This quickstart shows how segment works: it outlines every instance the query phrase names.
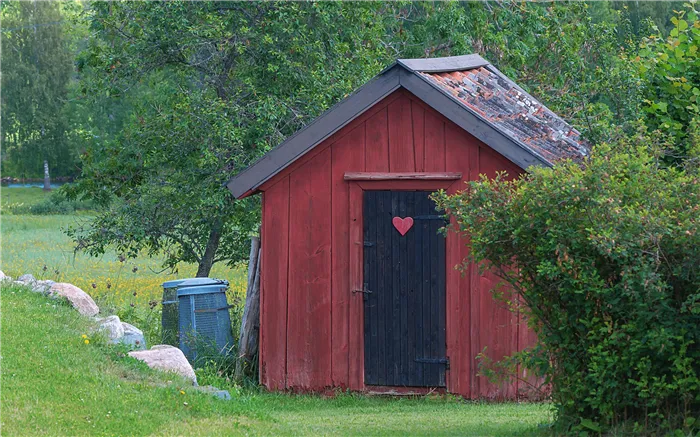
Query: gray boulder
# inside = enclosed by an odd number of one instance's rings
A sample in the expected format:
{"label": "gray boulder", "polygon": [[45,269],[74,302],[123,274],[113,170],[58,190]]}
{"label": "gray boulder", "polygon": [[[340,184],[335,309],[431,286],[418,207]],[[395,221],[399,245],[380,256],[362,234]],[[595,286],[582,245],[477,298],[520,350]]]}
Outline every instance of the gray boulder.
{"label": "gray boulder", "polygon": [[120,342],[124,344],[128,345],[135,349],[146,349],[146,343],[144,335],[142,331],[134,326],[125,322],[121,323],[123,330],[124,334]]}
{"label": "gray boulder", "polygon": [[33,288],[34,286],[37,282],[36,278],[33,275],[29,274],[24,274],[17,279],[17,281],[22,283]]}
{"label": "gray boulder", "polygon": [[4,274],[4,272],[0,271],[0,282],[5,281],[12,281],[13,279],[13,278]]}
{"label": "gray boulder", "polygon": [[132,351],[127,355],[142,361],[150,367],[154,369],[175,373],[191,381],[193,385],[197,385],[196,376],[194,370],[181,350],[175,347],[168,345],[155,345],[150,350]]}
{"label": "gray boulder", "polygon": [[71,304],[75,308],[83,315],[91,317],[97,315],[99,312],[99,308],[91,297],[81,289],[69,283],[56,283],[51,286],[49,293],[50,297],[58,297],[58,296],[66,298]]}
{"label": "gray boulder", "polygon": [[55,283],[55,281],[49,280],[37,280],[39,281],[35,281],[32,285],[32,291],[40,293],[47,294],[51,288]]}
{"label": "gray boulder", "polygon": [[114,344],[119,343],[124,336],[124,330],[121,322],[118,316],[114,315],[105,318],[97,319],[99,326],[97,330],[104,333],[109,341]]}

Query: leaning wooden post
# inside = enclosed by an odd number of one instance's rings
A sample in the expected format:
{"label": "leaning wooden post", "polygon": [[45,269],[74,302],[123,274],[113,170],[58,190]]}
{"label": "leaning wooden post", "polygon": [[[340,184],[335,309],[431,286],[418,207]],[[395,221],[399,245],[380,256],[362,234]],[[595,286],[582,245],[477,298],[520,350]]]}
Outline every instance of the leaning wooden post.
{"label": "leaning wooden post", "polygon": [[248,281],[246,296],[246,302],[244,308],[239,337],[238,359],[236,365],[236,377],[240,379],[246,370],[250,368],[257,353],[259,337],[260,295],[260,262],[261,254],[260,241],[259,237],[251,237],[251,248],[249,264]]}

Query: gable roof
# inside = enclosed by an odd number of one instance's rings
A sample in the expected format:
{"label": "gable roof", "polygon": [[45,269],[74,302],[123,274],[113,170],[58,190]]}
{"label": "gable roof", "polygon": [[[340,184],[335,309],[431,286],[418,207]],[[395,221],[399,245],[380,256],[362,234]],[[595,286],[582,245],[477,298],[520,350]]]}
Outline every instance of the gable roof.
{"label": "gable roof", "polygon": [[388,95],[400,88],[406,89],[447,118],[525,170],[531,166],[552,166],[555,161],[568,158],[578,160],[588,155],[590,148],[580,137],[580,133],[518,86],[478,54],[444,58],[400,59],[353,93],[293,135],[229,181],[227,186],[235,197],[240,198],[256,192],[259,187],[303,155]]}

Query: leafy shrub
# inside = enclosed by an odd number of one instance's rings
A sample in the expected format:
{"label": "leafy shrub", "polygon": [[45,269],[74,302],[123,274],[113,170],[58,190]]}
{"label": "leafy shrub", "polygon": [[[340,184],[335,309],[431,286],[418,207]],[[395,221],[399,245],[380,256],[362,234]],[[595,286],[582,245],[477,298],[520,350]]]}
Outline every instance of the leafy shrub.
{"label": "leafy shrub", "polygon": [[[513,287],[526,303],[529,322],[539,336],[538,357],[529,361],[537,364],[551,386],[559,426],[564,431],[597,431],[618,428],[638,433],[674,428],[690,432],[700,414],[700,235],[700,173],[697,159],[686,161],[686,169],[663,167],[660,150],[655,144],[672,144],[658,134],[651,136],[642,131],[613,148],[604,144],[597,147],[584,165],[566,161],[550,169],[536,169],[521,179],[510,181],[503,175],[470,183],[468,189],[448,197],[444,192],[436,196],[439,205],[457,218],[460,230],[470,234],[471,260],[491,269]],[[696,142],[694,156],[700,156]]]}
{"label": "leafy shrub", "polygon": [[77,211],[95,210],[95,206],[92,201],[82,200],[69,200],[63,195],[61,191],[54,191],[48,198],[38,203],[32,204],[23,204],[11,205],[10,211],[14,214],[54,215],[55,214],[72,214]]}
{"label": "leafy shrub", "polygon": [[670,19],[674,26],[666,38],[662,37],[659,32],[643,40],[637,56],[633,61],[643,79],[643,108],[646,125],[653,129],[660,128],[672,135],[676,144],[670,154],[671,161],[687,156],[687,146],[690,142],[684,141],[688,134],[692,119],[700,117],[700,20],[694,3],[685,3],[683,9]]}

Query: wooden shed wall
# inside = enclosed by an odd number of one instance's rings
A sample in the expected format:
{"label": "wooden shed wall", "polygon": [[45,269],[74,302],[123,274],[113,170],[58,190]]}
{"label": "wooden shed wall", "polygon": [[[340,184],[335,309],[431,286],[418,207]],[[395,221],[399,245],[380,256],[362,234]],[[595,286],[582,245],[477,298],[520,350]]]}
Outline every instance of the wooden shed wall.
{"label": "wooden shed wall", "polygon": [[[262,186],[263,198],[260,373],[262,383],[270,389],[321,390],[332,387],[364,390],[362,296],[350,293],[351,269],[361,269],[361,260],[356,259],[355,240],[362,242],[362,236],[351,236],[351,207],[361,199],[351,195],[350,182],[344,180],[345,172],[462,172],[463,178],[450,186],[450,192],[462,189],[465,181],[477,179],[479,174],[493,175],[500,170],[515,176],[523,171],[403,89],[384,99]],[[496,387],[477,375],[475,356],[486,347],[490,357],[498,359],[533,342],[534,338],[515,315],[493,300],[489,291],[498,280],[491,274],[480,276],[476,266],[469,266],[465,276],[454,268],[468,253],[463,241],[451,232],[447,239],[447,352],[450,362],[447,378],[447,391],[472,398],[514,398],[518,386]]]}

